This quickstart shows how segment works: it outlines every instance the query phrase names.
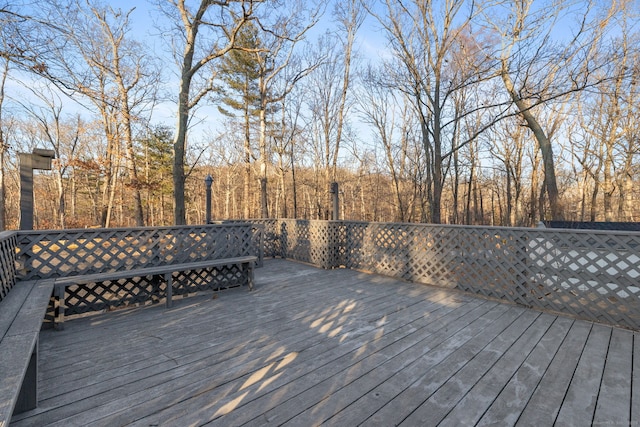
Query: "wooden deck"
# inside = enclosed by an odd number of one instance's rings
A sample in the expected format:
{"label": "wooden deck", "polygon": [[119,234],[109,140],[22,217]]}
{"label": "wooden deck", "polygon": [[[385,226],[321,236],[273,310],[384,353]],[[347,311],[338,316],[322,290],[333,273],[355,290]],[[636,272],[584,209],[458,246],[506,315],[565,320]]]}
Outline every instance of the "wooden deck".
{"label": "wooden deck", "polygon": [[640,341],[638,333],[547,314],[444,290],[346,270],[323,270],[283,260],[269,260],[256,273],[256,290],[250,293],[244,288],[176,300],[172,309],[158,305],[112,312],[67,322],[65,331],[42,331],[40,351],[40,404],[37,410],[14,417],[12,426],[81,425],[193,426],[198,425],[369,425],[448,426],[471,425],[640,425]]}

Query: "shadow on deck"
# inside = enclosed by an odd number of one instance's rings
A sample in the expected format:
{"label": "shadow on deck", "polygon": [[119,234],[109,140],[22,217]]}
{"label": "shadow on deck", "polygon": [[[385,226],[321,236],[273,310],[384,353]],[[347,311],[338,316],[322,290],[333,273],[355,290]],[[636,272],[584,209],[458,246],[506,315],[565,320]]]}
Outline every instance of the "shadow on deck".
{"label": "shadow on deck", "polygon": [[43,425],[138,425],[143,426],[230,425],[398,425],[543,425],[640,424],[640,341],[634,332],[524,309],[452,291],[346,270],[323,270],[289,261],[269,260],[256,273],[256,290],[250,293],[242,288],[177,300],[171,310],[159,305],[117,311],[69,321],[64,331],[43,330],[40,345],[40,401],[38,410],[14,416],[12,426]]}

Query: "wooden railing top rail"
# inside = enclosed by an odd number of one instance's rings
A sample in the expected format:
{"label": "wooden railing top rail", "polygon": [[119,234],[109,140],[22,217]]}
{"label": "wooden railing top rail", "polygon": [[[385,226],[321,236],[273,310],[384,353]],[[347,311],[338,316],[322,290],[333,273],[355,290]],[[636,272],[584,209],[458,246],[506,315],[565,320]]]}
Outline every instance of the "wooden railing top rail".
{"label": "wooden railing top rail", "polygon": [[[334,220],[280,219],[268,218],[266,219],[256,219],[248,220],[247,222],[258,224],[270,224],[275,225],[283,223],[312,224],[331,224],[339,226],[356,225],[386,227],[386,226],[399,227],[415,227],[438,228],[491,231],[489,230],[521,231],[525,233],[539,232],[545,233],[590,234],[604,234],[640,236],[640,231],[616,230],[605,230],[558,228],[544,228],[495,226],[485,225],[468,225],[446,224],[413,223],[407,222],[373,222],[353,220]],[[235,224],[245,222],[241,220],[218,221],[221,224]]]}

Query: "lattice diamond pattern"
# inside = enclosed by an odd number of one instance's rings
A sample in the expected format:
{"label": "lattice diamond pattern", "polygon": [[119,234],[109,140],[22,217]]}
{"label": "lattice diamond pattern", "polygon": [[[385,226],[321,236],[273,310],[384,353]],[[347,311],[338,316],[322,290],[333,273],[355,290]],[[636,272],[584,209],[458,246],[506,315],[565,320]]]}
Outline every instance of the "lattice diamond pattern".
{"label": "lattice diamond pattern", "polygon": [[280,230],[281,255],[327,268],[343,267],[364,270],[409,280],[454,288],[541,309],[568,313],[580,317],[640,329],[640,233],[584,230],[559,230],[486,227],[464,227],[414,224],[310,221],[281,220],[273,229]]}
{"label": "lattice diamond pattern", "polygon": [[[65,299],[65,316],[83,313],[152,302],[158,302],[166,296],[166,284],[162,278],[156,277],[140,277],[95,283],[70,286],[66,288]],[[231,265],[208,269],[204,269],[174,273],[173,278],[173,295],[182,295],[194,293],[199,291],[223,289],[242,285],[247,279],[247,273],[236,265]],[[52,300],[47,315],[52,320],[55,312],[54,306],[55,301]]]}
{"label": "lattice diamond pattern", "polygon": [[[249,226],[245,223],[174,227],[29,231],[21,231],[14,239],[12,251],[2,250],[5,239],[0,238],[0,263],[7,252],[19,258],[25,269],[8,277],[25,280],[87,274],[165,264],[180,263],[211,258],[226,258],[248,255],[259,255],[259,263],[262,258],[261,246],[263,226]],[[158,300],[165,295],[166,284],[158,278],[137,278],[68,287],[65,314],[69,315]],[[177,293],[184,289],[188,292],[229,287],[241,283],[239,269],[233,267],[209,272],[204,271],[184,273],[176,277]],[[51,304],[47,317],[53,317],[56,308]]]}
{"label": "lattice diamond pattern", "polygon": [[[487,227],[463,227],[417,224],[393,224],[331,221],[255,220],[252,228],[210,230],[214,226],[170,227],[156,229],[68,230],[53,232],[19,232],[17,256],[26,269],[17,273],[21,279],[52,277],[59,271],[79,274],[127,267],[128,263],[184,262],[209,256],[224,257],[258,253],[295,259],[327,268],[345,267],[375,272],[408,280],[455,288],[542,309],[569,313],[584,318],[640,329],[640,233],[583,230],[529,229]],[[209,273],[191,272],[188,277],[176,279],[186,283],[185,288],[199,289],[208,287]],[[6,264],[11,256],[6,237],[0,238],[0,262]],[[233,272],[211,272],[216,281],[235,280]],[[146,285],[133,283],[132,294],[141,294]],[[97,293],[92,298],[102,305],[109,294]],[[231,228],[237,224],[219,224]]]}
{"label": "lattice diamond pattern", "polygon": [[145,277],[138,277],[120,280],[70,286],[66,288],[65,299],[65,315],[70,315],[113,308],[118,307],[145,303],[149,301],[159,302],[161,298],[166,292],[166,284],[157,279]]}
{"label": "lattice diamond pattern", "polygon": [[72,230],[21,232],[19,236],[19,256],[24,260],[27,270],[19,277],[24,280],[57,277],[72,274],[86,274],[165,264],[172,264],[212,258],[225,258],[258,254],[255,243],[261,231],[240,224],[174,227]]}
{"label": "lattice diamond pattern", "polygon": [[236,265],[232,265],[187,272],[181,272],[173,276],[174,284],[173,291],[174,295],[182,295],[201,291],[222,289],[239,286],[247,281],[246,273]]}
{"label": "lattice diamond pattern", "polygon": [[17,237],[15,232],[2,232],[0,235],[0,301],[6,296],[16,283],[16,259]]}

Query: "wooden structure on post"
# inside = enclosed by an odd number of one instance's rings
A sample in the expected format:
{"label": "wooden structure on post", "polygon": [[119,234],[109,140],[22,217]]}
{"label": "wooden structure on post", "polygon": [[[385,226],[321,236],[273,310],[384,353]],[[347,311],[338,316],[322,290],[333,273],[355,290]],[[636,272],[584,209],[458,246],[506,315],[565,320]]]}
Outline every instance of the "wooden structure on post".
{"label": "wooden structure on post", "polygon": [[20,230],[29,230],[33,229],[33,170],[51,170],[52,159],[56,156],[54,150],[34,149],[32,153],[19,153],[20,173]]}
{"label": "wooden structure on post", "polygon": [[334,220],[339,220],[339,186],[337,182],[332,182],[330,186],[330,192],[332,195],[332,215],[331,219]]}

